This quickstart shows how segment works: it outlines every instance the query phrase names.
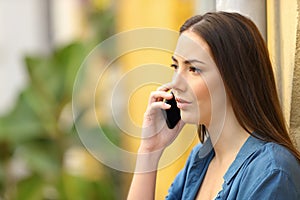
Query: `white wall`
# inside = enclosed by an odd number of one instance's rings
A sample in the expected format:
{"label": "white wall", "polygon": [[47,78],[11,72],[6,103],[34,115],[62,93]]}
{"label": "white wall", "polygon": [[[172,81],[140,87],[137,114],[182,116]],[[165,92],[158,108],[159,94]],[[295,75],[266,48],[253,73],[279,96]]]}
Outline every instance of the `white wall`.
{"label": "white wall", "polygon": [[197,14],[203,14],[210,11],[222,11],[237,12],[247,16],[252,19],[257,26],[264,37],[266,40],[266,0],[196,0],[196,9],[195,9]]}
{"label": "white wall", "polygon": [[0,116],[9,111],[14,105],[20,91],[26,86],[27,80],[27,76],[25,66],[23,61],[25,55],[33,55],[46,54],[50,52],[52,47],[61,46],[67,44],[80,36],[82,27],[81,15],[82,11],[82,1],[78,0],[0,0]]}
{"label": "white wall", "polygon": [[195,13],[198,14],[203,14],[207,12],[211,12],[216,11],[216,0],[196,0],[196,4]]}
{"label": "white wall", "polygon": [[82,14],[84,7],[85,3],[80,0],[50,0],[52,8],[51,12],[52,32],[53,46],[60,46],[72,42],[73,40],[81,37],[85,30],[82,30],[84,22]]}
{"label": "white wall", "polygon": [[216,10],[221,11],[228,11],[237,12],[249,17],[258,27],[261,33],[265,39],[266,41],[266,1],[264,0],[216,0]]}
{"label": "white wall", "polygon": [[0,0],[0,115],[1,115],[10,110],[13,106],[19,92],[26,85],[27,79],[27,75],[24,67],[25,67],[23,62],[24,54],[39,53],[45,53],[49,50],[47,38],[47,28],[45,6],[46,1],[36,0]]}

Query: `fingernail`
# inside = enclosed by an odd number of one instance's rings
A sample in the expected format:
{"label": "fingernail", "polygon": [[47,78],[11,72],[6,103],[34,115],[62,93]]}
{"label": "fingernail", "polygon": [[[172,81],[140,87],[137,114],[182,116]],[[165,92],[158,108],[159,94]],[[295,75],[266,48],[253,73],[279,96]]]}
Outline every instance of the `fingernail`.
{"label": "fingernail", "polygon": [[165,104],[168,109],[169,107],[170,109],[171,105],[166,103]]}

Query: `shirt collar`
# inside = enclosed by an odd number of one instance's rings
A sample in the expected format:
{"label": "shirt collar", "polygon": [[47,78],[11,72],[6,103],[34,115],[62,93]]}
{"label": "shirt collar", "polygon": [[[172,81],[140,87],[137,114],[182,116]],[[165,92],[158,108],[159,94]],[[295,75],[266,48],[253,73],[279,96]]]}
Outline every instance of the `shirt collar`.
{"label": "shirt collar", "polygon": [[265,142],[252,136],[249,136],[249,137],[243,145],[240,150],[236,158],[227,171],[223,178],[224,178],[225,183],[227,183],[227,185],[238,171],[245,161],[261,146],[265,143]]}
{"label": "shirt collar", "polygon": [[199,150],[198,155],[198,159],[202,160],[204,158],[210,154],[211,153],[213,153],[214,155],[213,147],[210,137],[208,137],[206,141],[203,144]]}
{"label": "shirt collar", "polygon": [[206,138],[208,139],[203,143],[199,143],[196,148],[197,148],[196,153],[195,159],[193,161],[192,165],[195,166],[199,166],[200,163],[210,163],[211,159],[213,158],[215,154],[213,148],[213,146],[211,142],[210,138]]}

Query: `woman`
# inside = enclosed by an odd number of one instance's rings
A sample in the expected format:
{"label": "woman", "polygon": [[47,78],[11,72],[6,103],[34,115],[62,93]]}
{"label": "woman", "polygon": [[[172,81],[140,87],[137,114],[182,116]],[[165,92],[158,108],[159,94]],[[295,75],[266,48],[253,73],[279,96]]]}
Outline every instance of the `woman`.
{"label": "woman", "polygon": [[[177,176],[169,190],[166,199],[272,199],[300,199],[300,154],[293,145],[289,136],[281,109],[267,48],[257,28],[252,21],[236,13],[218,12],[195,16],[187,20],[180,29],[180,35],[175,52],[173,56],[174,77],[172,82],[161,87],[151,93],[143,124],[143,139],[140,146],[136,169],[138,171],[146,170],[146,173],[135,173],[129,193],[128,199],[154,199],[155,194],[156,168],[163,151],[177,136],[185,123],[193,123],[199,126],[199,137],[202,144],[197,145],[192,151],[184,168]],[[172,95],[167,91],[171,89],[176,97],[177,105],[181,113],[181,119],[173,129],[169,129],[164,122],[161,109],[170,109],[170,105],[164,103],[163,99],[171,99]]]}

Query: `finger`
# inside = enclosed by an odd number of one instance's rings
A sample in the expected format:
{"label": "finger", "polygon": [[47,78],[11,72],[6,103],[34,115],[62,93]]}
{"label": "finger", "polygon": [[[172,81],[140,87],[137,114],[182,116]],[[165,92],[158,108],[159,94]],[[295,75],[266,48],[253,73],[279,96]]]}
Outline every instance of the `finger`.
{"label": "finger", "polygon": [[154,102],[150,105],[150,109],[152,110],[159,109],[170,109],[171,107],[172,106],[164,102],[159,101],[161,102]]}
{"label": "finger", "polygon": [[157,118],[157,114],[163,115],[161,114],[164,114],[160,111],[163,109],[170,109],[171,106],[170,105],[163,102],[154,102],[150,105],[149,105],[145,113],[144,114],[144,119],[148,119],[146,120],[151,121],[152,118]]}
{"label": "finger", "polygon": [[157,88],[157,91],[166,91],[170,90],[173,86],[173,84],[174,83],[170,82],[168,83],[167,83]]}
{"label": "finger", "polygon": [[149,104],[152,104],[154,102],[162,102],[164,98],[165,99],[170,99],[172,98],[172,94],[162,91],[154,91],[152,92],[151,92],[149,100]]}

